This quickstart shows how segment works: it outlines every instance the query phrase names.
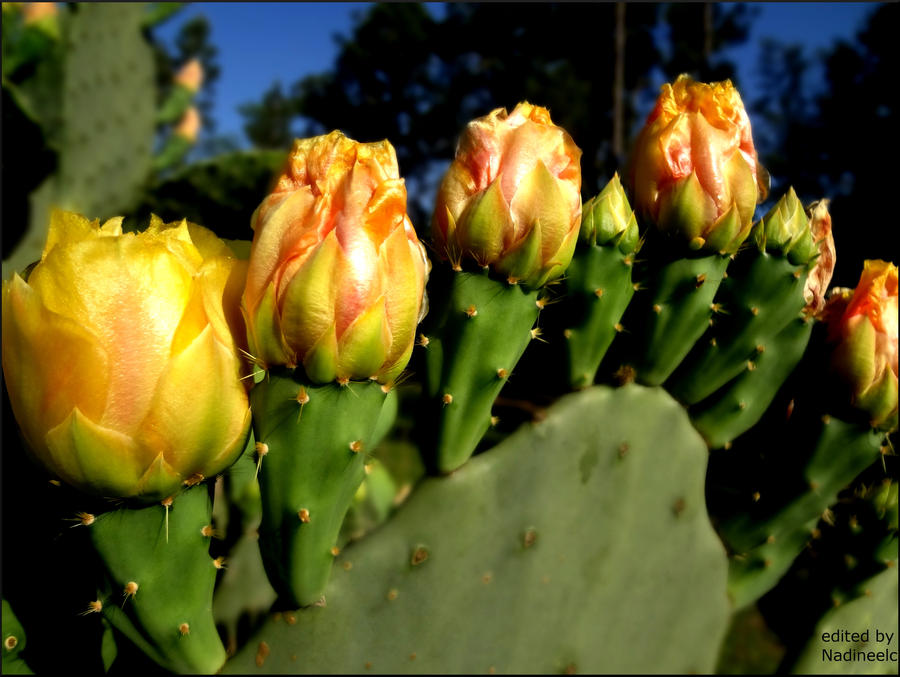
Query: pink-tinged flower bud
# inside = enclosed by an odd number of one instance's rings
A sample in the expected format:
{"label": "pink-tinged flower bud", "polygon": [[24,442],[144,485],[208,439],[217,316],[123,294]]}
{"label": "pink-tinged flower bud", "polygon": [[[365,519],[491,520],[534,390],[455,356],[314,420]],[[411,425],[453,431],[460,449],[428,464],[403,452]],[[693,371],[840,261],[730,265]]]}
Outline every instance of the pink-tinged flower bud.
{"label": "pink-tinged flower bud", "polygon": [[146,232],[122,234],[120,217],[100,225],[74,213],[54,211],[42,257],[25,280],[17,275],[2,284],[2,364],[12,407],[24,437],[37,459],[58,477],[87,492],[103,496],[157,500],[176,492],[190,477],[213,476],[228,467],[243,450],[250,424],[249,400],[241,377],[244,366],[238,350],[244,330],[238,304],[246,267],[213,232],[186,222],[165,225],[155,218]]}
{"label": "pink-tinged flower bud", "polygon": [[807,303],[805,310],[808,314],[814,316],[821,313],[825,305],[825,295],[833,275],[836,259],[836,254],[832,230],[832,224],[827,199],[823,199],[809,205],[807,211],[809,218],[809,228],[816,252],[807,280],[804,290],[804,297]]}
{"label": "pink-tinged flower bud", "polygon": [[848,389],[853,406],[867,414],[873,426],[888,430],[897,427],[898,411],[898,269],[894,264],[880,260],[867,260],[860,281],[855,290],[837,289],[833,292],[823,312],[823,320],[828,326],[828,340],[833,346],[831,357],[831,367]]}
{"label": "pink-tinged flower bud", "polygon": [[733,254],[749,234],[756,204],[764,199],[768,190],[768,175],[758,162],[748,117],[739,94],[730,81],[709,84],[697,82],[682,74],[673,84],[665,84],[636,141],[629,164],[629,181],[636,211],[663,231],[679,235],[694,248]]}
{"label": "pink-tinged flower bud", "polygon": [[424,287],[431,267],[406,212],[406,190],[398,169],[395,151],[389,142],[359,143],[336,131],[327,135],[295,141],[283,174],[252,216],[254,236],[243,304],[251,353],[261,366],[302,366],[310,379],[321,384],[337,379],[376,379],[384,384],[393,381],[406,366],[414,344],[416,326],[425,309]]}
{"label": "pink-tinged flower bud", "polygon": [[202,126],[202,119],[197,109],[193,105],[186,110],[178,123],[173,130],[173,134],[181,137],[191,143],[195,142]]}
{"label": "pink-tinged flower bud", "polygon": [[183,65],[174,78],[174,84],[182,86],[195,94],[202,87],[204,76],[204,71],[201,63],[198,59],[194,58]]}
{"label": "pink-tinged flower bud", "polygon": [[473,259],[480,267],[490,266],[501,275],[534,288],[560,276],[571,261],[581,222],[581,152],[567,132],[553,123],[547,109],[521,102],[511,113],[499,108],[469,123],[460,138],[455,158],[440,185],[432,225],[432,235],[437,251],[459,270],[464,258]]}

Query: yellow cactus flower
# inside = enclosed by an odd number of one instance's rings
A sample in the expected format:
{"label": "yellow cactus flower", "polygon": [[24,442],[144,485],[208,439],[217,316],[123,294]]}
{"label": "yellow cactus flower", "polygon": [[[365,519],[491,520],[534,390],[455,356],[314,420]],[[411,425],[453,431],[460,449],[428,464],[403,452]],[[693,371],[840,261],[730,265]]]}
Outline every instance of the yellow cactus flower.
{"label": "yellow cactus flower", "polygon": [[853,406],[867,413],[873,426],[889,430],[897,427],[898,413],[898,268],[894,264],[880,260],[867,260],[856,290],[835,289],[823,312],[823,321],[827,324],[829,341],[832,345],[831,366],[849,390]]}
{"label": "yellow cactus flower", "polygon": [[695,81],[682,74],[673,84],[664,84],[656,103],[637,139],[630,159],[628,175],[636,212],[665,231],[677,232],[696,249],[704,248],[725,253],[733,253],[749,234],[756,204],[764,199],[768,190],[768,175],[758,162],[749,120],[739,93],[729,81],[708,84]]}
{"label": "yellow cactus flower", "polygon": [[490,266],[501,275],[535,288],[561,275],[571,261],[581,222],[581,152],[567,132],[553,123],[547,109],[522,102],[510,113],[501,108],[469,123],[460,138],[455,158],[444,177],[438,193],[432,225],[432,235],[437,251],[458,270],[464,258],[471,258],[480,266]]}
{"label": "yellow cactus flower", "polygon": [[311,380],[318,383],[370,378],[390,384],[406,366],[414,344],[415,328],[425,309],[424,289],[430,265],[406,211],[406,189],[400,176],[395,151],[389,142],[359,143],[334,130],[327,135],[295,141],[285,169],[252,217],[254,234],[243,304],[251,353],[261,366],[302,366]]}
{"label": "yellow cactus flower", "polygon": [[172,494],[186,481],[212,476],[228,467],[244,447],[250,424],[249,405],[236,338],[244,336],[239,301],[247,264],[237,260],[227,246],[208,230],[185,221],[166,225],[155,217],[146,232],[123,234],[120,217],[100,224],[73,213],[54,211],[42,257],[25,279],[16,274],[2,285],[2,365],[13,411],[33,455],[53,474],[80,489],[100,496],[157,500]]}

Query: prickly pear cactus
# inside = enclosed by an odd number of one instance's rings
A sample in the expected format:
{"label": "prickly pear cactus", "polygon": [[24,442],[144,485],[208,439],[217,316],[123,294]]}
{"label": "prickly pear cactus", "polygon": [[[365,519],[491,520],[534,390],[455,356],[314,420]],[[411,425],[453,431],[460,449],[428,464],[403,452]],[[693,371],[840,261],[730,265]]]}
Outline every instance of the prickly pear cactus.
{"label": "prickly pear cactus", "polygon": [[623,389],[593,388],[557,403],[540,423],[522,428],[503,444],[474,458],[450,476],[424,480],[393,517],[369,537],[348,546],[336,560],[325,607],[282,614],[266,623],[226,665],[225,673],[296,672],[353,672],[406,673],[439,672],[633,672],[658,670],[661,665],[676,672],[710,671],[731,609],[724,593],[726,555],[709,524],[704,505],[705,447],[680,407],[660,390],[632,386]]}
{"label": "prickly pear cactus", "polygon": [[45,107],[47,119],[39,119],[46,136],[57,140],[58,168],[33,195],[29,228],[18,248],[4,264],[4,278],[13,270],[21,270],[39,257],[47,232],[49,209],[55,206],[102,218],[118,215],[134,207],[151,167],[155,111],[152,51],[140,33],[146,7],[141,3],[84,3],[71,6],[61,39],[60,71],[44,87],[55,92],[58,108]]}

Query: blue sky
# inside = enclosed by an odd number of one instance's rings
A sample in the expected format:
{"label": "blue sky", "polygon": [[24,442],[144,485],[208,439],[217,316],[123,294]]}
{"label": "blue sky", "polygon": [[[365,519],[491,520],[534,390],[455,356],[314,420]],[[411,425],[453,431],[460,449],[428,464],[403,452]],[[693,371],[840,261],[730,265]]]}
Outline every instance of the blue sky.
{"label": "blue sky", "polygon": [[[355,15],[364,13],[370,3],[349,2],[345,3],[195,3],[182,10],[159,29],[158,35],[170,44],[182,23],[199,14],[205,15],[212,25],[212,41],[218,49],[222,73],[216,85],[214,114],[220,134],[230,134],[245,143],[237,108],[240,104],[259,99],[264,91],[276,80],[287,86],[306,74],[320,72],[330,68],[337,53],[336,34],[349,35]],[[876,3],[771,3],[753,3],[759,13],[746,44],[725,53],[738,64],[738,79],[745,101],[755,98],[756,69],[761,39],[772,36],[782,42],[804,44],[810,57],[840,38],[851,39]],[[427,3],[432,12],[439,13],[441,3]]]}

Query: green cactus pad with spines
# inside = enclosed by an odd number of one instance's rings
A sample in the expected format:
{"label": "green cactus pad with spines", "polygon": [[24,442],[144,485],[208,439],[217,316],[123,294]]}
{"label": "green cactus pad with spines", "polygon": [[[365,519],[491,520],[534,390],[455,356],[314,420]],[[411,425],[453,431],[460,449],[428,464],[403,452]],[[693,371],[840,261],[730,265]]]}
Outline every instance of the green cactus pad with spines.
{"label": "green cactus pad with spines", "polygon": [[[809,342],[814,322],[797,317],[772,338],[762,344],[766,350],[746,360],[742,371],[722,388],[688,410],[691,420],[712,449],[717,449],[727,444],[754,426],[761,418],[775,397],[780,387],[800,361]],[[709,373],[710,379],[715,377],[715,373]]]}
{"label": "green cactus pad with spines", "polygon": [[259,480],[263,508],[259,542],[269,579],[280,597],[279,605],[289,608],[312,605],[320,601],[330,574],[342,521],[365,474],[366,455],[372,451],[381,413],[387,396],[378,382],[351,382],[344,386],[336,384],[312,385],[296,372],[270,370],[251,392],[255,437],[268,447],[260,465]]}
{"label": "green cactus pad with spines", "polygon": [[550,312],[566,316],[564,334],[570,383],[572,387],[581,388],[591,385],[601,362],[617,332],[617,327],[634,293],[632,278],[633,254],[623,254],[617,246],[584,245],[579,244],[567,272],[566,284],[567,294],[558,307],[551,307]]}
{"label": "green cactus pad with spines", "polygon": [[632,367],[637,382],[647,385],[660,385],[668,378],[707,329],[712,315],[711,305],[729,262],[729,257],[717,254],[673,259],[654,255],[642,250],[642,258],[648,257],[647,263],[636,276],[639,282],[639,290],[630,304],[623,320],[624,330],[614,344],[614,350],[623,349],[617,356],[622,366]]}
{"label": "green cactus pad with spines", "polygon": [[134,208],[151,170],[153,137],[155,128],[154,54],[142,34],[144,3],[77,3],[67,10],[60,43],[61,57],[47,63],[56,69],[42,77],[30,107],[58,155],[58,169],[38,190],[51,192],[32,201],[28,230],[20,244],[4,264],[4,277],[12,270],[20,271],[40,257],[49,224],[49,207],[54,206],[102,219],[124,214]]}
{"label": "green cactus pad with spines", "polygon": [[[832,417],[824,417],[813,421],[807,420],[793,430],[792,441],[806,440],[806,445],[788,444],[780,448],[781,456],[763,460],[755,450],[747,450],[736,459],[731,451],[718,451],[711,464],[710,477],[712,482],[732,483],[731,493],[743,497],[735,503],[733,514],[720,522],[719,530],[733,554],[729,574],[729,591],[738,609],[750,604],[774,587],[809,541],[819,519],[828,507],[836,502],[838,493],[880,456],[884,435],[859,423],[848,423]],[[764,485],[767,477],[773,484],[771,491]],[[736,482],[754,485],[733,487]]]}
{"label": "green cactus pad with spines", "polygon": [[71,19],[65,42],[67,51],[63,88],[64,134],[59,167],[60,206],[99,218],[116,216],[132,208],[151,168],[151,146],[155,127],[154,76],[152,50],[140,33],[145,8],[142,3],[108,5],[85,3],[78,6]]}
{"label": "green cactus pad with spines", "polygon": [[[794,674],[897,674],[899,662],[888,660],[834,660],[833,653],[842,654],[848,650],[866,652],[893,651],[896,657],[900,643],[898,636],[898,571],[895,565],[877,574],[860,586],[862,594],[851,601],[842,603],[826,613],[816,626],[807,645],[790,669]],[[860,633],[869,630],[869,640],[867,644],[856,641],[825,642],[822,637],[841,630]],[[889,646],[886,641],[876,642],[876,630],[893,635]],[[825,651],[833,652],[830,661]]]}
{"label": "green cactus pad with spines", "polygon": [[425,447],[432,455],[425,459],[432,470],[444,473],[455,470],[471,456],[490,424],[492,404],[534,336],[531,331],[539,314],[538,291],[493,279],[486,273],[454,272],[449,283],[448,296],[436,302],[432,312],[433,330],[424,330],[426,338],[427,410],[424,427],[428,440]]}
{"label": "green cactus pad with spines", "polygon": [[678,399],[688,405],[696,404],[716,391],[745,370],[748,361],[756,361],[760,349],[769,350],[768,342],[798,316],[805,305],[804,290],[806,279],[806,267],[792,264],[787,258],[773,255],[754,249],[738,256],[729,269],[729,276],[722,283],[714,299],[716,307],[713,317],[713,322],[666,384],[666,388]]}
{"label": "green cactus pad with spines", "polygon": [[26,637],[23,627],[15,615],[7,599],[2,599],[2,635],[3,645],[0,649],[2,653],[2,674],[34,674],[21,655],[26,645]]}
{"label": "green cactus pad with spines", "polygon": [[[130,640],[150,658],[168,670],[191,673],[216,673],[227,658],[212,618],[212,601],[217,569],[209,553],[210,538],[202,530],[211,523],[212,504],[207,484],[199,484],[175,496],[168,510],[162,505],[114,510],[98,515],[88,530],[93,546],[104,565],[104,587],[101,591],[102,613],[112,626]],[[126,594],[126,587],[132,582],[138,584],[134,594]]]}
{"label": "green cactus pad with spines", "polygon": [[330,673],[420,673],[704,672],[712,671],[730,611],[725,592],[727,558],[706,516],[704,494],[706,448],[681,409],[663,390],[631,386],[619,389],[596,387],[568,396],[550,408],[542,423],[524,426],[497,447],[473,458],[451,476],[425,479],[390,521],[340,554],[327,592],[328,606],[299,611],[289,622],[269,620],[225,666],[225,672],[252,674],[289,672]]}

